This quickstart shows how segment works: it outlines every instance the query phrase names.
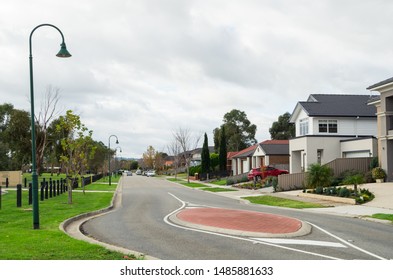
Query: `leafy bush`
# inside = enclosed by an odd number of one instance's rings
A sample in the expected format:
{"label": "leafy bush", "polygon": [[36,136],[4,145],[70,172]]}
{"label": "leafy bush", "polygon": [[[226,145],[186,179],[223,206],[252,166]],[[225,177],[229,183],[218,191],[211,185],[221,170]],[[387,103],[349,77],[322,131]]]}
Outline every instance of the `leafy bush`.
{"label": "leafy bush", "polygon": [[327,187],[331,185],[332,180],[333,176],[332,177],[333,172],[331,168],[325,165],[321,165],[317,163],[316,164],[312,164],[310,165],[307,177],[307,186],[310,188],[323,187]]}
{"label": "leafy bush", "polygon": [[319,186],[315,188],[315,193],[318,194],[323,194],[324,190],[324,188]]}
{"label": "leafy bush", "polygon": [[376,167],[372,169],[372,175],[373,179],[384,179],[386,176],[386,172],[380,167]]}
{"label": "leafy bush", "polygon": [[357,170],[346,170],[339,175],[334,177],[332,181],[332,186],[336,186],[343,185],[343,181],[348,177],[358,174],[359,174],[359,171]]}
{"label": "leafy bush", "polygon": [[244,182],[248,182],[249,181],[246,175],[245,175],[240,178],[236,178],[232,177],[228,178],[227,179],[226,185],[231,185]]}
{"label": "leafy bush", "polygon": [[231,185],[235,184],[235,180],[232,178],[227,178],[226,183],[226,185]]}
{"label": "leafy bush", "polygon": [[330,187],[329,187],[325,189],[325,194],[328,195],[336,196],[338,193],[337,188],[334,186]]}
{"label": "leafy bush", "polygon": [[351,194],[350,190],[345,187],[341,188],[340,187],[339,194],[338,192],[339,197],[349,197]]}
{"label": "leafy bush", "polygon": [[378,157],[373,157],[370,163],[370,168],[371,170],[374,169],[374,168],[379,166],[379,162]]}
{"label": "leafy bush", "polygon": [[189,175],[191,176],[195,176],[195,173],[201,173],[201,165],[197,165],[199,166],[191,166],[189,169]]}
{"label": "leafy bush", "polygon": [[365,181],[363,174],[357,173],[358,174],[351,175],[345,178],[343,182],[342,183],[346,185],[354,185],[355,193],[356,195],[357,191],[357,186],[364,183]]}

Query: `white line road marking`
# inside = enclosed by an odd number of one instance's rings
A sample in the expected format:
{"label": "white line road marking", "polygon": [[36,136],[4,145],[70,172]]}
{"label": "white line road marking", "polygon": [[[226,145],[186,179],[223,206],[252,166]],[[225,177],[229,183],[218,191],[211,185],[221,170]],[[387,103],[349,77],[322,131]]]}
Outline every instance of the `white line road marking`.
{"label": "white line road marking", "polygon": [[268,238],[251,238],[254,240],[260,241],[277,244],[298,245],[309,245],[318,246],[329,247],[342,248],[346,248],[348,247],[342,244],[343,243],[333,242],[320,241],[310,240],[292,239],[288,239]]}
{"label": "white line road marking", "polygon": [[251,242],[268,246],[296,252],[311,255],[334,260],[340,260],[340,258],[338,258],[326,255],[315,253],[297,249],[292,248],[266,242],[242,237],[235,236],[212,232],[198,229],[195,229],[178,225],[173,223],[169,221],[169,217],[184,208],[185,208],[186,204],[186,203],[174,195],[168,192],[169,196],[170,195],[182,203],[182,206],[172,212],[164,217],[164,222],[171,226],[187,230],[204,233],[223,237],[250,242]]}
{"label": "white line road marking", "polygon": [[174,224],[169,221],[169,217],[175,213],[178,212],[186,207],[186,203],[171,193],[167,193],[176,199],[183,205],[166,216],[164,218],[165,223],[172,226],[188,230],[205,233],[213,235],[231,238],[256,243],[288,250],[321,257],[331,259],[339,260],[339,258],[321,254],[306,251],[283,246],[278,244],[296,244],[291,242],[297,241],[296,245],[297,244],[302,244],[299,242],[303,242],[302,245],[308,245],[327,246],[341,248],[348,248],[344,244],[355,249],[369,255],[381,260],[386,260],[386,259],[363,249],[354,245],[343,239],[327,231],[316,225],[309,222],[308,223],[326,234],[338,240],[343,243],[343,244],[332,242],[315,241],[307,240],[300,240],[288,239],[287,243],[279,240],[285,240],[283,239],[257,238],[247,238],[229,235],[202,230],[198,229],[194,229]]}
{"label": "white line road marking", "polygon": [[343,239],[331,233],[326,230],[325,230],[320,227],[308,222],[311,225],[315,227],[325,233],[336,239],[345,244],[351,247],[364,253],[374,257],[381,260],[386,260],[386,259],[370,252],[354,245]]}

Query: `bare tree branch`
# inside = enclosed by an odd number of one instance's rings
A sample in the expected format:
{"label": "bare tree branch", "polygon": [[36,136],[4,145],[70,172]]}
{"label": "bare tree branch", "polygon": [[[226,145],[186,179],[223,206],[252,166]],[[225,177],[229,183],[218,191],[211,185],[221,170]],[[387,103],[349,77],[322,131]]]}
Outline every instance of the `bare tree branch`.
{"label": "bare tree branch", "polygon": [[192,157],[191,150],[193,150],[197,148],[201,136],[193,136],[188,128],[179,128],[178,130],[173,133],[173,135],[177,142],[178,142],[183,154],[185,161],[187,172],[187,181],[190,182],[189,177],[189,172],[190,162]]}

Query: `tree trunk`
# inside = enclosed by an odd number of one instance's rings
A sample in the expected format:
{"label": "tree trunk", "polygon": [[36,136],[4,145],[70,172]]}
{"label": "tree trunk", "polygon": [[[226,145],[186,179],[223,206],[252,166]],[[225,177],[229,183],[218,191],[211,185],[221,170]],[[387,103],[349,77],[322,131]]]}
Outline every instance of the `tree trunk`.
{"label": "tree trunk", "polygon": [[68,204],[72,204],[73,203],[72,198],[72,193],[73,179],[69,178],[67,178],[68,192]]}

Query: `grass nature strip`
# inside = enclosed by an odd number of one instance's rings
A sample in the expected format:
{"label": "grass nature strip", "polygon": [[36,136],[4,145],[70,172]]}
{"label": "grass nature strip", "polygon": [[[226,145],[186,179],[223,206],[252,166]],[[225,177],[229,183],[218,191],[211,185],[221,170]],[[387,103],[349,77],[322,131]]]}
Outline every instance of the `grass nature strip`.
{"label": "grass nature strip", "polygon": [[[73,204],[67,204],[67,193],[39,202],[40,224],[40,229],[33,231],[32,220],[32,206],[28,204],[28,192],[23,190],[22,205],[21,209],[16,207],[16,190],[8,190],[7,193],[2,195],[2,207],[0,211],[0,260],[117,260],[124,259],[124,254],[113,252],[100,246],[73,239],[59,229],[59,224],[67,219],[80,214],[108,207],[113,197],[113,192],[87,192],[84,193],[73,191]],[[131,259],[135,256],[127,256]]]}
{"label": "grass nature strip", "polygon": [[370,217],[377,219],[387,220],[393,222],[393,214],[375,213],[377,214],[374,214]]}
{"label": "grass nature strip", "polygon": [[236,190],[227,188],[213,187],[209,187],[205,188],[203,188],[201,189],[205,191],[216,192],[223,192],[238,191]]}
{"label": "grass nature strip", "polygon": [[251,203],[267,205],[272,206],[285,207],[298,209],[309,208],[323,208],[327,206],[321,205],[321,204],[305,202],[277,197],[267,195],[263,195],[261,196],[257,196],[243,197],[243,199],[245,199],[251,202]]}

